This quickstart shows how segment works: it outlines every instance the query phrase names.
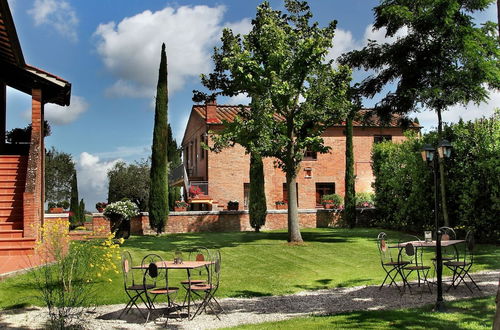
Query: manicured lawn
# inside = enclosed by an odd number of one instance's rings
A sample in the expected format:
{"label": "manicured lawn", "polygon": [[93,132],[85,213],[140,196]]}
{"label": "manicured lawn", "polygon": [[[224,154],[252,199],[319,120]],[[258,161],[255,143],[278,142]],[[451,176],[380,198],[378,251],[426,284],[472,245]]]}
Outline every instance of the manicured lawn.
{"label": "manicured lawn", "polygon": [[[221,249],[223,270],[221,287],[218,293],[219,297],[245,297],[288,294],[300,291],[381,283],[384,273],[380,265],[375,239],[380,229],[368,228],[350,229],[311,229],[303,230],[303,237],[306,243],[299,245],[286,244],[286,232],[280,231],[257,233],[250,232],[177,234],[158,237],[150,236],[135,236],[126,241],[122,248],[131,251],[135,263],[139,264],[142,257],[149,253],[157,253],[166,259],[172,259],[175,249],[188,250],[198,246]],[[0,282],[0,309],[37,303],[28,275],[22,275]],[[98,284],[98,295],[95,303],[99,305],[127,302],[123,289],[122,274],[112,274],[112,282],[102,282]],[[474,271],[500,268],[500,247],[491,245],[479,245],[477,249]],[[173,282],[185,278],[185,271],[170,271],[169,276]],[[403,234],[387,231],[390,236],[396,238]],[[431,258],[433,254],[429,252],[426,258]]]}
{"label": "manicured lawn", "polygon": [[435,313],[431,311],[432,306],[428,306],[420,308],[395,310],[389,311],[364,311],[347,313],[330,316],[316,316],[296,318],[285,321],[261,323],[254,325],[247,325],[236,327],[231,329],[325,329],[428,329],[491,329],[493,317],[495,312],[495,304],[494,297],[487,297],[451,302],[446,302],[447,309],[447,313]]}

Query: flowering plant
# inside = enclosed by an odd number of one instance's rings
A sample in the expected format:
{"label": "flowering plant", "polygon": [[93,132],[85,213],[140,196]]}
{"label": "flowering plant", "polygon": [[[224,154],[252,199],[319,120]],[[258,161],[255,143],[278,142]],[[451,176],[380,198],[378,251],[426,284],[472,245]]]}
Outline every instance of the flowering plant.
{"label": "flowering plant", "polygon": [[184,201],[176,201],[175,203],[175,207],[182,208],[186,208],[190,205]]}
{"label": "flowering plant", "polygon": [[325,205],[329,204],[333,205],[334,208],[339,208],[343,206],[343,201],[344,203],[342,196],[341,196],[337,194],[327,194],[322,197],[322,204]]}
{"label": "flowering plant", "polygon": [[138,214],[139,210],[136,204],[130,201],[117,201],[119,202],[112,203],[107,206],[104,211],[104,215],[109,218],[119,216],[124,220],[128,220]]}
{"label": "flowering plant", "polygon": [[193,186],[195,185],[191,186],[190,185],[189,191],[189,195],[192,197],[196,196],[201,194],[202,192],[201,188],[198,186]]}
{"label": "flowering plant", "polygon": [[276,206],[281,205],[286,205],[286,202],[284,201],[276,201],[275,204]]}

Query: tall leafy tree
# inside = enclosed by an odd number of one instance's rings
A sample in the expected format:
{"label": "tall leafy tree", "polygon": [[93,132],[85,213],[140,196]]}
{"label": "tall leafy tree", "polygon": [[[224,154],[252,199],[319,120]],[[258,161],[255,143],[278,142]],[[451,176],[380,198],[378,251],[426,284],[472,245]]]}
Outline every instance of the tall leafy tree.
{"label": "tall leafy tree", "polygon": [[354,227],[356,222],[356,205],[355,186],[354,163],[353,138],[353,121],[359,109],[357,106],[353,106],[349,111],[346,118],[346,148],[345,155],[346,159],[345,172],[345,193],[344,202],[345,206],[344,211],[344,219],[351,229]]}
{"label": "tall leafy tree", "polygon": [[86,219],[85,218],[85,204],[83,199],[81,199],[79,203],[79,224],[83,224],[84,223]]}
{"label": "tall leafy tree", "polygon": [[50,150],[46,151],[45,164],[45,197],[47,202],[52,202],[56,203],[62,201],[69,201],[71,196],[71,182],[76,169],[71,155],[67,153],[59,151],[52,147]]}
{"label": "tall leafy tree", "polygon": [[148,205],[150,189],[150,173],[151,169],[149,160],[143,159],[143,160],[128,164],[124,162],[117,162],[107,173],[109,183],[108,190],[108,202],[111,203],[125,199],[128,199],[132,201],[138,206],[140,211],[144,212],[148,210]]}
{"label": "tall leafy tree", "polygon": [[149,201],[149,216],[151,228],[155,229],[158,234],[163,231],[168,217],[168,161],[167,156],[168,134],[167,124],[168,122],[168,106],[167,67],[167,60],[165,48],[165,44],[162,44],[161,57],[157,89],[152,149],[150,177],[151,181]]}
{"label": "tall leafy tree", "polygon": [[[438,120],[438,135],[442,137],[442,112],[457,104],[480,103],[488,98],[487,87],[500,88],[500,77],[499,44],[496,38],[496,25],[489,22],[480,27],[476,26],[470,14],[486,9],[494,0],[471,1],[467,0],[381,0],[380,5],[374,8],[375,16],[374,29],[386,28],[386,37],[393,37],[403,29],[407,29],[408,33],[391,44],[372,41],[363,49],[349,53],[340,61],[377,72],[362,82],[361,87],[365,95],[371,97],[380,92],[388,83],[397,82],[395,90],[388,93],[376,106],[377,113],[383,118],[388,119],[391,113],[405,114],[423,108],[435,110]],[[440,161],[441,194],[445,225],[449,224],[446,203],[444,165]]]}
{"label": "tall leafy tree", "polygon": [[[302,242],[298,219],[296,178],[306,149],[324,153],[328,151],[322,140],[321,135],[327,127],[341,118],[345,110],[346,92],[350,78],[350,70],[342,66],[335,70],[325,57],[331,47],[336,25],[335,20],[322,29],[316,22],[310,22],[312,14],[306,1],[286,0],[285,5],[287,13],[272,9],[267,1],[258,6],[256,16],[252,23],[252,31],[242,37],[235,35],[229,28],[223,31],[221,48],[216,48],[214,54],[215,70],[211,75],[201,77],[203,84],[211,90],[218,90],[215,94],[230,95],[245,93],[252,98],[252,109],[244,120],[235,121],[235,127],[240,123],[247,126],[250,132],[254,132],[256,127],[260,129],[260,142],[256,149],[260,155],[277,158],[277,166],[285,172],[288,192],[288,240],[294,242]],[[200,93],[195,93],[195,100],[202,98]]]}
{"label": "tall leafy tree", "polygon": [[81,218],[80,214],[79,201],[78,192],[77,181],[77,177],[76,170],[73,174],[71,182],[71,188],[70,209],[70,213],[69,220],[71,225],[73,226],[77,226]]}

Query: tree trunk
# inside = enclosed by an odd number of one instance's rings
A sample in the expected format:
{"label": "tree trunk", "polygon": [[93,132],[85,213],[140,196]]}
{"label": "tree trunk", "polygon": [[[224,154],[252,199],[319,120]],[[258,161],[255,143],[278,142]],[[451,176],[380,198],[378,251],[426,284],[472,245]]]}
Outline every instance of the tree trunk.
{"label": "tree trunk", "polygon": [[294,173],[287,173],[286,178],[287,182],[286,183],[288,194],[288,242],[303,242],[301,235],[299,223],[298,218],[298,208],[296,178],[296,174],[294,170]]}
{"label": "tree trunk", "polygon": [[344,219],[350,228],[354,227],[356,223],[356,212],[355,189],[354,166],[353,141],[353,119],[355,112],[354,110],[351,110],[346,119],[346,149],[345,153],[346,157],[345,180],[345,196],[344,200],[345,204],[344,213]]}
{"label": "tree trunk", "polygon": [[496,311],[493,323],[493,330],[500,330],[500,277],[499,279],[499,283],[496,298]]}
{"label": "tree trunk", "polygon": [[[446,182],[445,177],[444,160],[437,155],[436,153],[436,157],[438,157],[438,161],[440,177],[440,181],[441,203],[443,216],[444,226],[450,227],[447,207],[446,200]],[[437,111],[438,117],[438,144],[442,140],[443,136],[442,129],[442,118],[441,113],[442,109],[438,107]]]}

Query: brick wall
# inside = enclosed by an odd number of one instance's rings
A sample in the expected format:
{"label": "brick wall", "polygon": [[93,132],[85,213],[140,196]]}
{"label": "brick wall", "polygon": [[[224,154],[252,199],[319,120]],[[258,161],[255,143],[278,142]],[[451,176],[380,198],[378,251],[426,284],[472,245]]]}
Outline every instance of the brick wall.
{"label": "brick wall", "polygon": [[[307,160],[303,161],[297,177],[299,199],[299,209],[312,209],[316,207],[316,183],[335,183],[335,193],[344,196],[345,156],[345,139],[343,127],[332,127],[327,129],[323,136],[326,145],[332,147],[328,154],[317,154],[317,160]],[[244,184],[249,182],[249,155],[245,154],[244,148],[238,144],[219,153],[208,153],[208,169],[209,195],[225,206],[229,200],[240,200],[240,208],[243,208],[244,194]],[[361,127],[354,127],[354,148],[356,187],[356,192],[372,192],[371,185],[374,179],[371,167],[371,152],[373,144],[374,135],[391,135],[394,142],[398,142],[405,139],[401,128]],[[286,181],[284,173],[274,166],[274,159],[264,158],[265,186],[268,210],[276,209],[275,202],[283,200],[283,185]],[[311,169],[311,177],[306,175],[306,168]],[[208,145],[214,145],[210,139]],[[210,127],[215,130],[221,127],[217,128]]]}
{"label": "brick wall", "polygon": [[[204,211],[198,212],[191,211],[187,212],[174,212],[170,213],[166,229],[167,233],[207,232],[253,231],[249,223],[249,215],[247,211]],[[301,228],[317,228],[333,226],[339,221],[339,214],[333,210],[299,210],[299,221]],[[287,211],[279,211],[273,210],[268,212],[266,224],[261,230],[274,230],[287,228]],[[139,216],[131,219],[131,233],[138,235],[151,235],[156,233],[150,229],[149,220],[147,213],[144,213]]]}

